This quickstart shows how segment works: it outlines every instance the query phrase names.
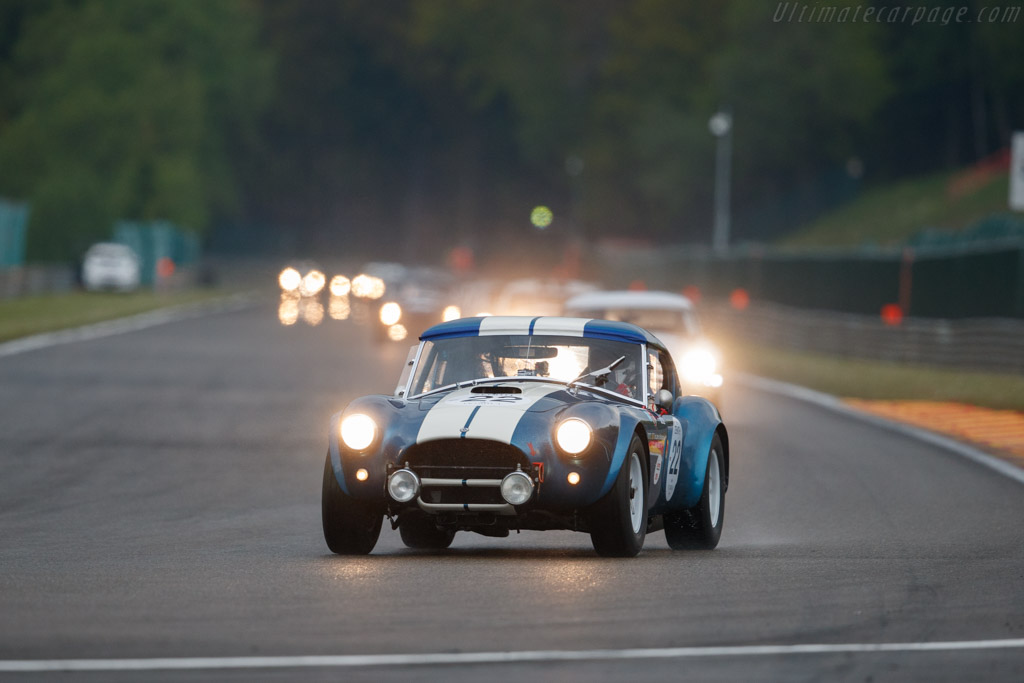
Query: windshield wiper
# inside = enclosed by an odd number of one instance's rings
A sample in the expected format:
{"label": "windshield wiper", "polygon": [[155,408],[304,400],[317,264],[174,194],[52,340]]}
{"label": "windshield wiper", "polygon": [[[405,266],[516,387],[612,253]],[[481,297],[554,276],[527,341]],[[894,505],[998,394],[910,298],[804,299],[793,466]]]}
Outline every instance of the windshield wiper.
{"label": "windshield wiper", "polygon": [[567,387],[572,387],[585,378],[591,376],[596,377],[594,386],[602,387],[607,382],[609,374],[624,361],[626,360],[627,356],[623,355],[604,368],[592,372],[588,372],[567,383]]}

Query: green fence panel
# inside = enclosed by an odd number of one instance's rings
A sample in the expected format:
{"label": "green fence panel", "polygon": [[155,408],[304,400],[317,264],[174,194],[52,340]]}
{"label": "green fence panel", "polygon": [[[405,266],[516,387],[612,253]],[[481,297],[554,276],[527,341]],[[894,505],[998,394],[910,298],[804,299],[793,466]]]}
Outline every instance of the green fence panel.
{"label": "green fence panel", "polygon": [[23,266],[25,255],[25,237],[29,214],[29,204],[0,200],[0,267]]}
{"label": "green fence panel", "polygon": [[192,233],[184,231],[168,221],[143,222],[119,221],[115,226],[113,241],[130,246],[139,257],[141,270],[141,284],[152,287],[158,280],[158,265],[161,259],[167,258],[173,262],[176,268],[192,265],[198,262],[201,252],[199,238]]}

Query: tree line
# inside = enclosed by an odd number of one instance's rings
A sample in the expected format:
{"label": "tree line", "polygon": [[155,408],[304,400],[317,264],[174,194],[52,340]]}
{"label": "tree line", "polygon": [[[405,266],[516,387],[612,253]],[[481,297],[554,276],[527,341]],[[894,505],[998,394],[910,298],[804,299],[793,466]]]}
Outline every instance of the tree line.
{"label": "tree line", "polygon": [[445,245],[515,245],[529,229],[529,209],[541,203],[555,211],[551,230],[578,240],[614,236],[678,242],[708,242],[711,222],[715,138],[708,131],[709,116],[722,109],[732,115],[734,232],[739,240],[768,241],[869,184],[969,163],[1005,146],[1013,129],[1024,125],[1024,18],[981,21],[981,10],[1002,7],[986,0],[929,3],[928,8],[968,8],[970,21],[855,21],[821,20],[821,5],[849,11],[885,7],[882,1],[835,0],[819,4],[729,0],[696,3],[677,0],[389,0],[210,0],[0,0],[0,196],[32,203],[28,253],[33,260],[73,259],[91,242],[108,236],[113,220],[168,220],[204,235],[215,248],[364,254],[434,255]]}

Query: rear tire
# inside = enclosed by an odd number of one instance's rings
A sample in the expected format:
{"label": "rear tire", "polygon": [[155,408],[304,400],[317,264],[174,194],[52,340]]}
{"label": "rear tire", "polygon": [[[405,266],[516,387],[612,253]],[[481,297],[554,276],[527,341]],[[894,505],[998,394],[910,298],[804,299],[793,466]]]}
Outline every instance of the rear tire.
{"label": "rear tire", "polygon": [[668,544],[673,550],[710,550],[715,548],[719,543],[724,521],[725,495],[724,472],[724,451],[719,437],[716,433],[710,447],[702,495],[697,505],[683,512],[665,515],[665,533]]}
{"label": "rear tire", "polygon": [[410,548],[418,549],[441,550],[449,547],[453,541],[455,530],[438,528],[430,517],[409,517],[401,521],[399,528],[400,535],[404,544]]}
{"label": "rear tire", "polygon": [[383,513],[380,508],[369,503],[357,500],[344,493],[339,485],[328,453],[325,464],[322,492],[322,523],[325,541],[332,552],[344,555],[364,555],[370,553],[378,540],[383,520]]}
{"label": "rear tire", "polygon": [[640,438],[634,435],[621,468],[612,489],[596,505],[590,521],[592,543],[598,554],[607,557],[634,557],[641,551],[644,542],[648,520],[646,451]]}

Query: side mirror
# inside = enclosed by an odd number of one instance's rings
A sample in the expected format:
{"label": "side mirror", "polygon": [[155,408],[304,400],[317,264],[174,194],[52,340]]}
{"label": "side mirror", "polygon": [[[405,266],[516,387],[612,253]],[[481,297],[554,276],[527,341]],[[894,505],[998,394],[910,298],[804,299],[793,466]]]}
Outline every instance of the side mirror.
{"label": "side mirror", "polygon": [[656,395],[656,404],[660,407],[667,411],[671,411],[674,398],[672,393],[665,389],[661,389]]}

